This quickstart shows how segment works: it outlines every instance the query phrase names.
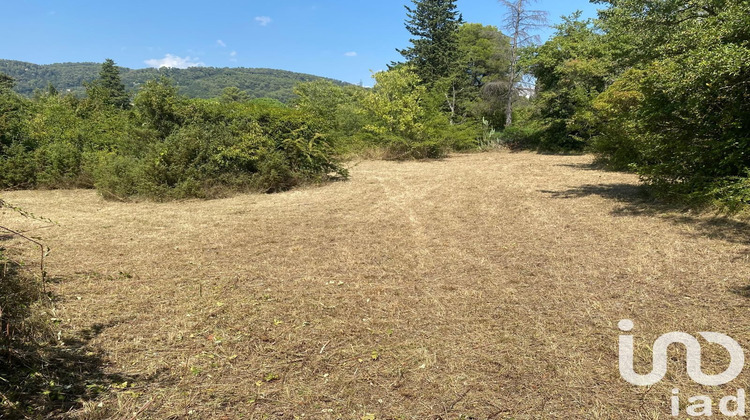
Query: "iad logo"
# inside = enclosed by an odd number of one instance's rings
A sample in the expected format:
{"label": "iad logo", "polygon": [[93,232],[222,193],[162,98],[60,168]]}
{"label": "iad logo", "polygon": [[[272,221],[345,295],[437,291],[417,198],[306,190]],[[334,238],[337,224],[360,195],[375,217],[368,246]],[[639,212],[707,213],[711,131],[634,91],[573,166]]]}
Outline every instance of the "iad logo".
{"label": "iad logo", "polygon": [[[671,344],[681,344],[685,347],[687,355],[687,373],[694,382],[706,386],[718,386],[726,384],[737,378],[743,371],[745,360],[744,350],[733,338],[723,334],[712,332],[699,332],[700,336],[710,343],[720,345],[728,351],[731,360],[728,367],[723,373],[716,375],[707,375],[703,373],[701,366],[702,351],[700,342],[692,335],[680,332],[670,332],[659,337],[653,345],[652,368],[651,373],[644,375],[637,374],[634,370],[634,341],[632,335],[619,335],[619,370],[622,378],[633,385],[642,386],[651,386],[663,380],[667,371],[668,357],[667,350]],[[730,396],[722,398],[719,405],[720,412],[726,416],[745,416],[745,390],[739,389],[736,396]],[[698,396],[689,398],[691,405],[687,407],[686,411],[689,416],[701,416],[710,417],[713,413],[713,400],[707,396]],[[674,389],[672,400],[672,416],[679,416],[680,412],[679,395],[679,390]],[[629,332],[633,330],[635,324],[630,320],[621,320],[618,325],[620,330],[624,332]],[[737,409],[731,410],[729,404],[734,404]]]}
{"label": "iad logo", "polygon": [[[706,386],[718,386],[726,384],[737,378],[743,370],[745,361],[744,351],[736,341],[727,335],[713,332],[703,332],[699,333],[706,341],[723,346],[729,352],[731,359],[730,365],[723,373],[716,375],[705,375],[701,369],[701,345],[694,336],[679,332],[672,332],[663,335],[656,340],[653,347],[653,368],[650,374],[642,375],[635,373],[633,366],[634,344],[633,335],[621,335],[619,339],[619,369],[622,377],[631,384],[641,386],[650,386],[659,382],[666,376],[668,359],[667,350],[671,344],[681,344],[685,346],[687,353],[687,373],[694,382]],[[622,332],[631,332],[635,324],[630,320],[621,320],[618,325]]]}

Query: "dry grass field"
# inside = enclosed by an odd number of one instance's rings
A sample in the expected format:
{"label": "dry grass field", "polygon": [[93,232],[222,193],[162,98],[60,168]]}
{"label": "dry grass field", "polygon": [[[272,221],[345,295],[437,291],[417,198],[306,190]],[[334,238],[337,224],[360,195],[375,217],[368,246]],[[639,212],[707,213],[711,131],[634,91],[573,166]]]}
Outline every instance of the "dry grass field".
{"label": "dry grass field", "polygon": [[[351,168],[352,180],[273,195],[244,195],[222,200],[167,203],[123,203],[103,201],[94,191],[38,191],[5,193],[6,200],[60,223],[52,228],[2,212],[2,223],[31,231],[53,248],[48,260],[62,338],[79,357],[65,366],[88,374],[85,394],[61,396],[84,401],[51,414],[71,418],[168,419],[298,419],[669,419],[672,388],[680,388],[683,406],[692,395],[709,395],[716,401],[740,388],[750,389],[750,370],[724,387],[706,388],[693,383],[685,372],[685,352],[675,347],[666,379],[649,389],[631,386],[618,373],[618,320],[635,321],[637,371],[650,371],[651,342],[669,331],[726,333],[750,350],[750,225],[747,221],[687,213],[654,205],[643,199],[635,176],[595,170],[588,156],[554,156],[501,152],[456,156],[433,162],[364,161]],[[704,372],[722,372],[728,363],[726,352],[704,343]]]}

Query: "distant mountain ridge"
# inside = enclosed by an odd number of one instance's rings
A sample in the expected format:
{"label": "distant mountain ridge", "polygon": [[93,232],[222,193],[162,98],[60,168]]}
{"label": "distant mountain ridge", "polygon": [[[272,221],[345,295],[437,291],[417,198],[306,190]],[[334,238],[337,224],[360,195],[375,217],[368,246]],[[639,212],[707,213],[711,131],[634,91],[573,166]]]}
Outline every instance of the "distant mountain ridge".
{"label": "distant mountain ridge", "polygon": [[[297,83],[324,79],[342,85],[347,83],[312,75],[272,69],[195,67],[185,69],[163,68],[132,69],[119,67],[122,81],[128,90],[133,91],[140,85],[149,80],[157,78],[163,75],[173,79],[183,95],[195,98],[211,98],[220,96],[224,88],[233,86],[247,92],[252,98],[271,98],[287,103],[294,97],[293,88]],[[16,91],[28,96],[38,89],[46,89],[50,83],[60,92],[70,92],[80,96],[86,91],[82,84],[97,79],[102,63],[63,63],[40,65],[19,61],[0,59],[0,73],[4,73],[14,78],[17,82]]]}

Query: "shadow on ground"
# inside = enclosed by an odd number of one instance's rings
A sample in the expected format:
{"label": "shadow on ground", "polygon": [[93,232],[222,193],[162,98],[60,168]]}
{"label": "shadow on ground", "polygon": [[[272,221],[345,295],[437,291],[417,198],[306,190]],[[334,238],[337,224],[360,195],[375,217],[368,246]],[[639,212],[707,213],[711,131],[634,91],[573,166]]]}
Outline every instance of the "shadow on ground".
{"label": "shadow on ground", "polygon": [[21,344],[16,341],[0,340],[0,418],[18,419],[31,418],[64,418],[66,413],[81,407],[87,401],[93,400],[101,393],[126,382],[132,382],[135,378],[105,373],[106,357],[102,352],[90,347],[88,343],[105,329],[115,324],[95,324],[73,337],[62,337],[64,344],[60,345],[28,344]]}
{"label": "shadow on ground", "polygon": [[611,172],[609,170],[601,165],[594,163],[573,163],[569,164],[559,164],[554,166],[561,167],[565,167],[575,169],[593,171],[598,171]]}
{"label": "shadow on ground", "polygon": [[622,204],[611,212],[616,216],[656,216],[680,225],[690,225],[693,229],[688,235],[698,235],[744,245],[750,245],[750,223],[721,216],[710,217],[698,214],[691,214],[687,208],[676,205],[671,205],[652,198],[646,188],[642,186],[624,183],[614,184],[589,184],[561,191],[542,190],[541,192],[557,199],[569,199],[596,196],[615,201]]}

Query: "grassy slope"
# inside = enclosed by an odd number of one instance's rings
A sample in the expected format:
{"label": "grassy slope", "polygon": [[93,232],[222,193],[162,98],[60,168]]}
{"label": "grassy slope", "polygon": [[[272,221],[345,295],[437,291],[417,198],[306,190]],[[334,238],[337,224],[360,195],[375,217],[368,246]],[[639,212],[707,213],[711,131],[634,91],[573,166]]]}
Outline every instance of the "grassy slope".
{"label": "grassy slope", "polygon": [[[41,233],[53,249],[48,270],[63,281],[56,285],[62,329],[72,336],[84,334],[91,351],[102,355],[102,371],[130,381],[125,389],[112,388],[84,410],[91,416],[129,418],[140,409],[142,418],[178,418],[192,413],[201,418],[262,418],[265,414],[288,418],[360,418],[370,412],[381,418],[568,418],[667,418],[672,387],[681,388],[683,397],[708,393],[717,398],[749,383],[745,374],[724,391],[699,389],[684,373],[684,353],[676,351],[668,378],[648,392],[622,382],[617,371],[617,322],[624,317],[635,320],[640,372],[650,366],[651,354],[644,346],[666,331],[721,331],[744,343],[750,342],[747,298],[738,293],[750,277],[750,229],[747,223],[651,211],[638,197],[637,179],[631,175],[596,171],[588,166],[592,158],[495,153],[460,156],[428,163],[364,162],[352,169],[352,181],[274,195],[246,195],[224,200],[129,204],[104,202],[92,191],[40,191],[7,193],[6,199],[61,223]],[[705,348],[705,370],[716,372],[725,368],[724,353]]]}

